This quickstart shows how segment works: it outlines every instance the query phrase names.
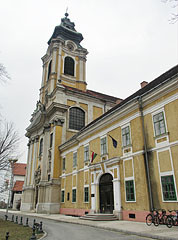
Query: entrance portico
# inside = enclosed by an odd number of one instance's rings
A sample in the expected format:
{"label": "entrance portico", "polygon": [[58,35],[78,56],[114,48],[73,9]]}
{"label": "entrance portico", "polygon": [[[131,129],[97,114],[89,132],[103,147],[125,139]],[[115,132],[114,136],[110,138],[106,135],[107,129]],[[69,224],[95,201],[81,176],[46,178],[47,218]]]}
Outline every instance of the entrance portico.
{"label": "entrance portico", "polygon": [[100,213],[107,214],[109,213],[114,214],[120,218],[121,220],[121,199],[120,180],[119,167],[118,162],[120,161],[115,159],[116,166],[112,165],[112,168],[109,168],[109,166],[107,166],[107,162],[105,163],[101,163],[100,165],[102,164],[104,165],[103,169],[101,166],[99,170],[99,164],[96,164],[94,168],[92,165],[93,169],[91,169],[91,180],[92,178],[91,187],[91,213]]}

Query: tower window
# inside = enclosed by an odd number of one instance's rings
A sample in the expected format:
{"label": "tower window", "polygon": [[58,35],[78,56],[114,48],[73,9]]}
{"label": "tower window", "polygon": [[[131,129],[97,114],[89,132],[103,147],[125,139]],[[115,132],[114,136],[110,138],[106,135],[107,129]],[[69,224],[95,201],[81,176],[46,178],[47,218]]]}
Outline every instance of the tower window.
{"label": "tower window", "polygon": [[74,107],[70,109],[69,112],[69,127],[70,129],[79,130],[85,126],[85,113],[82,109],[75,107]]}
{"label": "tower window", "polygon": [[65,58],[64,67],[64,74],[65,74],[69,75],[74,76],[74,65],[75,65],[74,61],[71,57],[67,57]]}
{"label": "tower window", "polygon": [[53,60],[51,60],[48,67],[48,76],[47,81],[48,81],[51,73],[52,61]]}

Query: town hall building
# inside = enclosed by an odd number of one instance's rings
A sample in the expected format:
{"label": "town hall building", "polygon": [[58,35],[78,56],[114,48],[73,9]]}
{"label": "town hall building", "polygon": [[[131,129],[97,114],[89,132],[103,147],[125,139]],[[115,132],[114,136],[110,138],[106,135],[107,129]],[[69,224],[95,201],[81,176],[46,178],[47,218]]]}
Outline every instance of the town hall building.
{"label": "town hall building", "polygon": [[69,20],[67,12],[58,27],[56,26],[52,35],[48,42],[48,48],[46,54],[42,57],[43,65],[43,72],[39,98],[25,135],[29,138],[28,148],[27,171],[23,191],[21,211],[35,211],[39,213],[57,213],[80,216],[92,213],[112,213],[120,219],[143,221],[147,213],[153,208],[176,209],[177,204],[178,166],[177,158],[178,152],[178,65],[169,70],[149,83],[143,81],[139,90],[124,100],[111,96],[87,89],[86,74],[86,57],[88,52],[81,44],[83,38],[82,34],[76,31],[74,23]]}

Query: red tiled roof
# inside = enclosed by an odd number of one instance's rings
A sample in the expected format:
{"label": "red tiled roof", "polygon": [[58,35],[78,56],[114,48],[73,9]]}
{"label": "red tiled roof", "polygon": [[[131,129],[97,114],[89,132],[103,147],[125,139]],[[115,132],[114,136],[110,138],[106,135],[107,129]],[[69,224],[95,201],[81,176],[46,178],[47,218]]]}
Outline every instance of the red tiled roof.
{"label": "red tiled roof", "polygon": [[13,175],[24,176],[25,176],[26,172],[26,164],[20,163],[14,163],[13,170]]}
{"label": "red tiled roof", "polygon": [[16,181],[13,188],[13,191],[22,191],[22,186],[23,188],[24,181]]}

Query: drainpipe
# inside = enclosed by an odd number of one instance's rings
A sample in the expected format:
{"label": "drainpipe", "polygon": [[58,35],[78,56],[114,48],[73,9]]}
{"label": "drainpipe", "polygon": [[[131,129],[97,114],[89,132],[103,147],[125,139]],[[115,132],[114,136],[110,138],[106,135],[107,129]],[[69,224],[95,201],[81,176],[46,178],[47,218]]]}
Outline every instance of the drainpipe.
{"label": "drainpipe", "polygon": [[142,129],[144,141],[144,147],[145,163],[147,179],[148,189],[149,196],[150,210],[151,212],[154,209],[153,204],[153,198],[151,184],[150,173],[149,169],[149,165],[148,160],[149,162],[148,156],[148,152],[146,138],[145,130],[144,125],[144,120],[143,111],[142,100],[141,95],[138,99],[139,106],[139,110],[141,115]]}

